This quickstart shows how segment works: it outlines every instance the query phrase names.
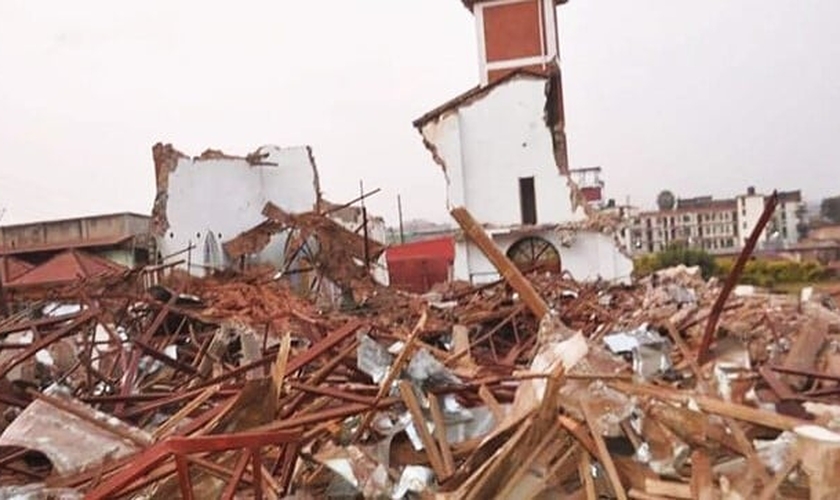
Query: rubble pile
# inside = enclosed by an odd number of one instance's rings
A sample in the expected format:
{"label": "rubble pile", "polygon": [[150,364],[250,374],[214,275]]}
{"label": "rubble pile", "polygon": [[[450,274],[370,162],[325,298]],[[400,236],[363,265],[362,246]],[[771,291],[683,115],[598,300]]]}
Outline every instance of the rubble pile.
{"label": "rubble pile", "polygon": [[[176,274],[140,293],[128,282],[118,292],[78,287],[75,300],[35,304],[0,322],[0,498],[459,498],[836,498],[840,453],[840,315],[831,302],[807,291],[800,297],[770,295],[736,287],[716,323],[707,363],[698,363],[703,336],[722,286],[689,268],[668,269],[628,287],[578,283],[563,275],[535,272],[525,278],[501,264],[503,281],[479,286],[451,283],[421,297],[377,286],[352,308],[320,308],[293,293],[280,275],[265,271],[198,279]],[[139,280],[135,272],[122,279]]]}

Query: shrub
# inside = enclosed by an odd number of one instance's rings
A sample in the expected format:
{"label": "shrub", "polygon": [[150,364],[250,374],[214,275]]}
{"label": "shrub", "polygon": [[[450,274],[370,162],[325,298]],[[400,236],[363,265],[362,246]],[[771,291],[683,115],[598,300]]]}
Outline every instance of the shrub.
{"label": "shrub", "polygon": [[[771,287],[775,285],[782,284],[817,282],[828,278],[830,273],[827,268],[815,261],[800,262],[781,260],[757,259],[753,258],[747,262],[741,275],[739,282],[764,287]],[[716,275],[723,279],[728,276],[735,264],[735,258],[722,258],[717,260],[717,270]]]}
{"label": "shrub", "polygon": [[650,274],[658,270],[676,266],[682,264],[688,266],[699,266],[701,271],[702,276],[706,279],[714,275],[717,267],[714,257],[704,250],[689,248],[683,245],[674,245],[667,248],[663,251],[658,253],[641,256],[635,259],[634,264],[634,273],[636,277],[642,277]]}

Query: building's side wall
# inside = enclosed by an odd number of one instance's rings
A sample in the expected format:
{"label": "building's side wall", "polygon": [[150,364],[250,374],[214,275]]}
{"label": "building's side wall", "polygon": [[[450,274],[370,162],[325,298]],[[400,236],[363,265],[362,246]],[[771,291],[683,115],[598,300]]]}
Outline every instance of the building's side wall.
{"label": "building's side wall", "polygon": [[[740,245],[743,246],[758,223],[764,208],[765,199],[763,195],[738,196],[738,210],[739,220],[738,224]],[[766,240],[766,227],[759,238],[759,242]]]}
{"label": "building's side wall", "polygon": [[[578,231],[570,241],[558,231],[546,230],[528,234],[545,239],[559,251],[563,271],[568,271],[576,280],[589,281],[600,279],[613,282],[629,283],[633,269],[633,261],[620,251],[611,235],[589,231]],[[456,280],[470,281],[474,283],[485,283],[498,280],[500,276],[492,264],[474,244],[456,240],[454,274]],[[524,235],[497,234],[492,236],[493,240],[502,252],[506,253],[511,246]]]}
{"label": "building's side wall", "polygon": [[483,224],[506,226],[521,224],[519,178],[534,176],[537,218],[538,223],[578,221],[586,218],[582,207],[572,207],[571,195],[567,177],[560,174],[556,165],[551,132],[544,120],[546,100],[544,80],[515,78],[491,90],[489,94],[448,115],[439,122],[432,122],[423,127],[422,132],[426,140],[434,146],[437,155],[445,164],[451,205],[466,205],[473,216]]}
{"label": "building's side wall", "polygon": [[455,111],[444,114],[440,119],[430,122],[422,128],[421,133],[425,142],[433,148],[436,156],[435,160],[441,164],[446,181],[446,200],[448,209],[458,206],[467,206],[465,184],[465,170],[462,159],[460,120],[459,114]]}
{"label": "building's side wall", "polygon": [[129,230],[126,218],[120,215],[112,217],[98,217],[85,219],[81,219],[78,225],[72,229],[68,228],[68,234],[71,232],[81,232],[81,237],[90,240],[95,240],[104,239],[122,236],[128,236],[132,234]]}
{"label": "building's side wall", "polygon": [[798,202],[783,202],[780,207],[778,207],[777,211],[779,219],[778,226],[782,233],[782,237],[786,244],[793,244],[799,241],[799,235],[797,226],[799,222],[797,213],[801,204]]}
{"label": "building's side wall", "polygon": [[151,228],[150,225],[151,219],[147,216],[143,216],[135,214],[126,214],[124,218],[127,230],[130,234],[137,236],[146,236],[150,235]]}
{"label": "building's side wall", "polygon": [[[235,158],[194,159],[180,158],[175,169],[169,173],[166,206],[166,216],[169,226],[166,233],[158,236],[158,246],[162,255],[166,256],[194,246],[190,254],[191,273],[202,274],[204,267],[213,263],[205,260],[205,241],[215,242],[217,255],[224,255],[220,244],[257,225],[265,219],[261,212],[266,203],[270,201],[289,212],[303,212],[312,210],[316,205],[318,196],[317,175],[307,147],[284,148],[267,147],[260,150],[268,155],[263,161],[265,165],[250,165],[245,159]],[[282,255],[285,235],[276,235],[261,256],[268,260],[275,260]]]}
{"label": "building's side wall", "polygon": [[150,218],[137,214],[110,214],[107,215],[38,222],[4,227],[0,228],[0,247],[21,250],[46,246],[58,246],[62,245],[73,246],[90,241],[113,240],[121,237],[142,236],[148,234]]}

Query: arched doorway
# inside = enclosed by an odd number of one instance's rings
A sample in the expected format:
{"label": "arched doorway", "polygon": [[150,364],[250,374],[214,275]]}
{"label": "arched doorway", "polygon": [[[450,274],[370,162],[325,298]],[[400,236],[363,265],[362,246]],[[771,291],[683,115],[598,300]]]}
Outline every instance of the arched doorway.
{"label": "arched doorway", "polygon": [[561,261],[559,253],[555,247],[548,241],[540,237],[530,236],[521,239],[512,244],[507,251],[507,257],[516,264],[518,268],[524,272],[539,270],[554,272],[560,272],[561,268]]}

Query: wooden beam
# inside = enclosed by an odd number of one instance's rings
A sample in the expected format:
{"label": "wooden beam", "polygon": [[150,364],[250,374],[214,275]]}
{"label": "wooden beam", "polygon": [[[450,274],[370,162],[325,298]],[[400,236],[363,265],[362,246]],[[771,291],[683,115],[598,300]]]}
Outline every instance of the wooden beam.
{"label": "wooden beam", "polygon": [[598,453],[598,459],[606,471],[614,492],[618,500],[627,500],[628,498],[620,479],[615,464],[612,459],[605,442],[600,432],[600,427],[593,412],[586,402],[582,402],[581,409],[592,434]]}
{"label": "wooden beam", "polygon": [[645,478],[645,492],[652,495],[661,496],[668,498],[681,499],[693,499],[690,485],[684,483],[673,481],[666,481],[657,479]]}
{"label": "wooden beam", "polygon": [[[814,321],[810,321],[805,324],[795,339],[781,367],[795,371],[807,370],[814,371],[818,354],[822,349],[828,334],[826,325],[821,325]],[[785,375],[781,379],[794,389],[799,391],[803,390],[808,382],[808,378],[803,376]]]}
{"label": "wooden beam", "polygon": [[710,457],[706,452],[700,449],[695,449],[691,456],[691,497],[700,500],[715,500],[716,497],[713,482]]}
{"label": "wooden beam", "polygon": [[430,407],[430,411],[433,421],[435,427],[434,432],[436,438],[439,446],[447,477],[453,475],[455,471],[455,465],[452,453],[446,434],[446,428],[443,413],[438,402],[437,396],[429,392],[427,395]]}
{"label": "wooden beam", "polygon": [[518,293],[521,299],[538,319],[542,319],[549,311],[548,305],[512,261],[503,254],[481,226],[464,207],[457,207],[452,209],[450,213],[460,226],[468,238],[475,243],[509,285]]}
{"label": "wooden beam", "polygon": [[840,449],[840,435],[831,431],[815,426],[810,426],[797,430],[798,441],[797,446],[801,455],[801,467],[808,476],[811,495],[811,500],[837,498],[837,494],[840,489]]}
{"label": "wooden beam", "polygon": [[584,488],[586,500],[597,500],[597,497],[594,480],[592,476],[592,466],[589,453],[581,453],[579,461],[579,473],[580,481]]}
{"label": "wooden beam", "polygon": [[676,390],[649,384],[631,383],[620,381],[613,381],[606,384],[617,390],[630,394],[653,397],[663,400],[687,404],[691,401],[695,402],[701,410],[722,416],[744,421],[774,429],[790,431],[797,427],[808,424],[811,422],[734,403],[727,402],[717,398],[698,394],[686,393]]}
{"label": "wooden beam", "polygon": [[775,496],[777,490],[785,480],[790,473],[799,462],[802,456],[802,451],[800,447],[794,446],[792,450],[790,450],[789,454],[781,468],[772,479],[771,481],[766,484],[758,496],[758,500],[772,500]]}
{"label": "wooden beam", "polygon": [[399,382],[399,389],[403,400],[411,415],[413,424],[425,448],[430,463],[439,481],[445,480],[448,476],[446,467],[437,445],[428,429],[419,403],[410,382],[403,380]]}

